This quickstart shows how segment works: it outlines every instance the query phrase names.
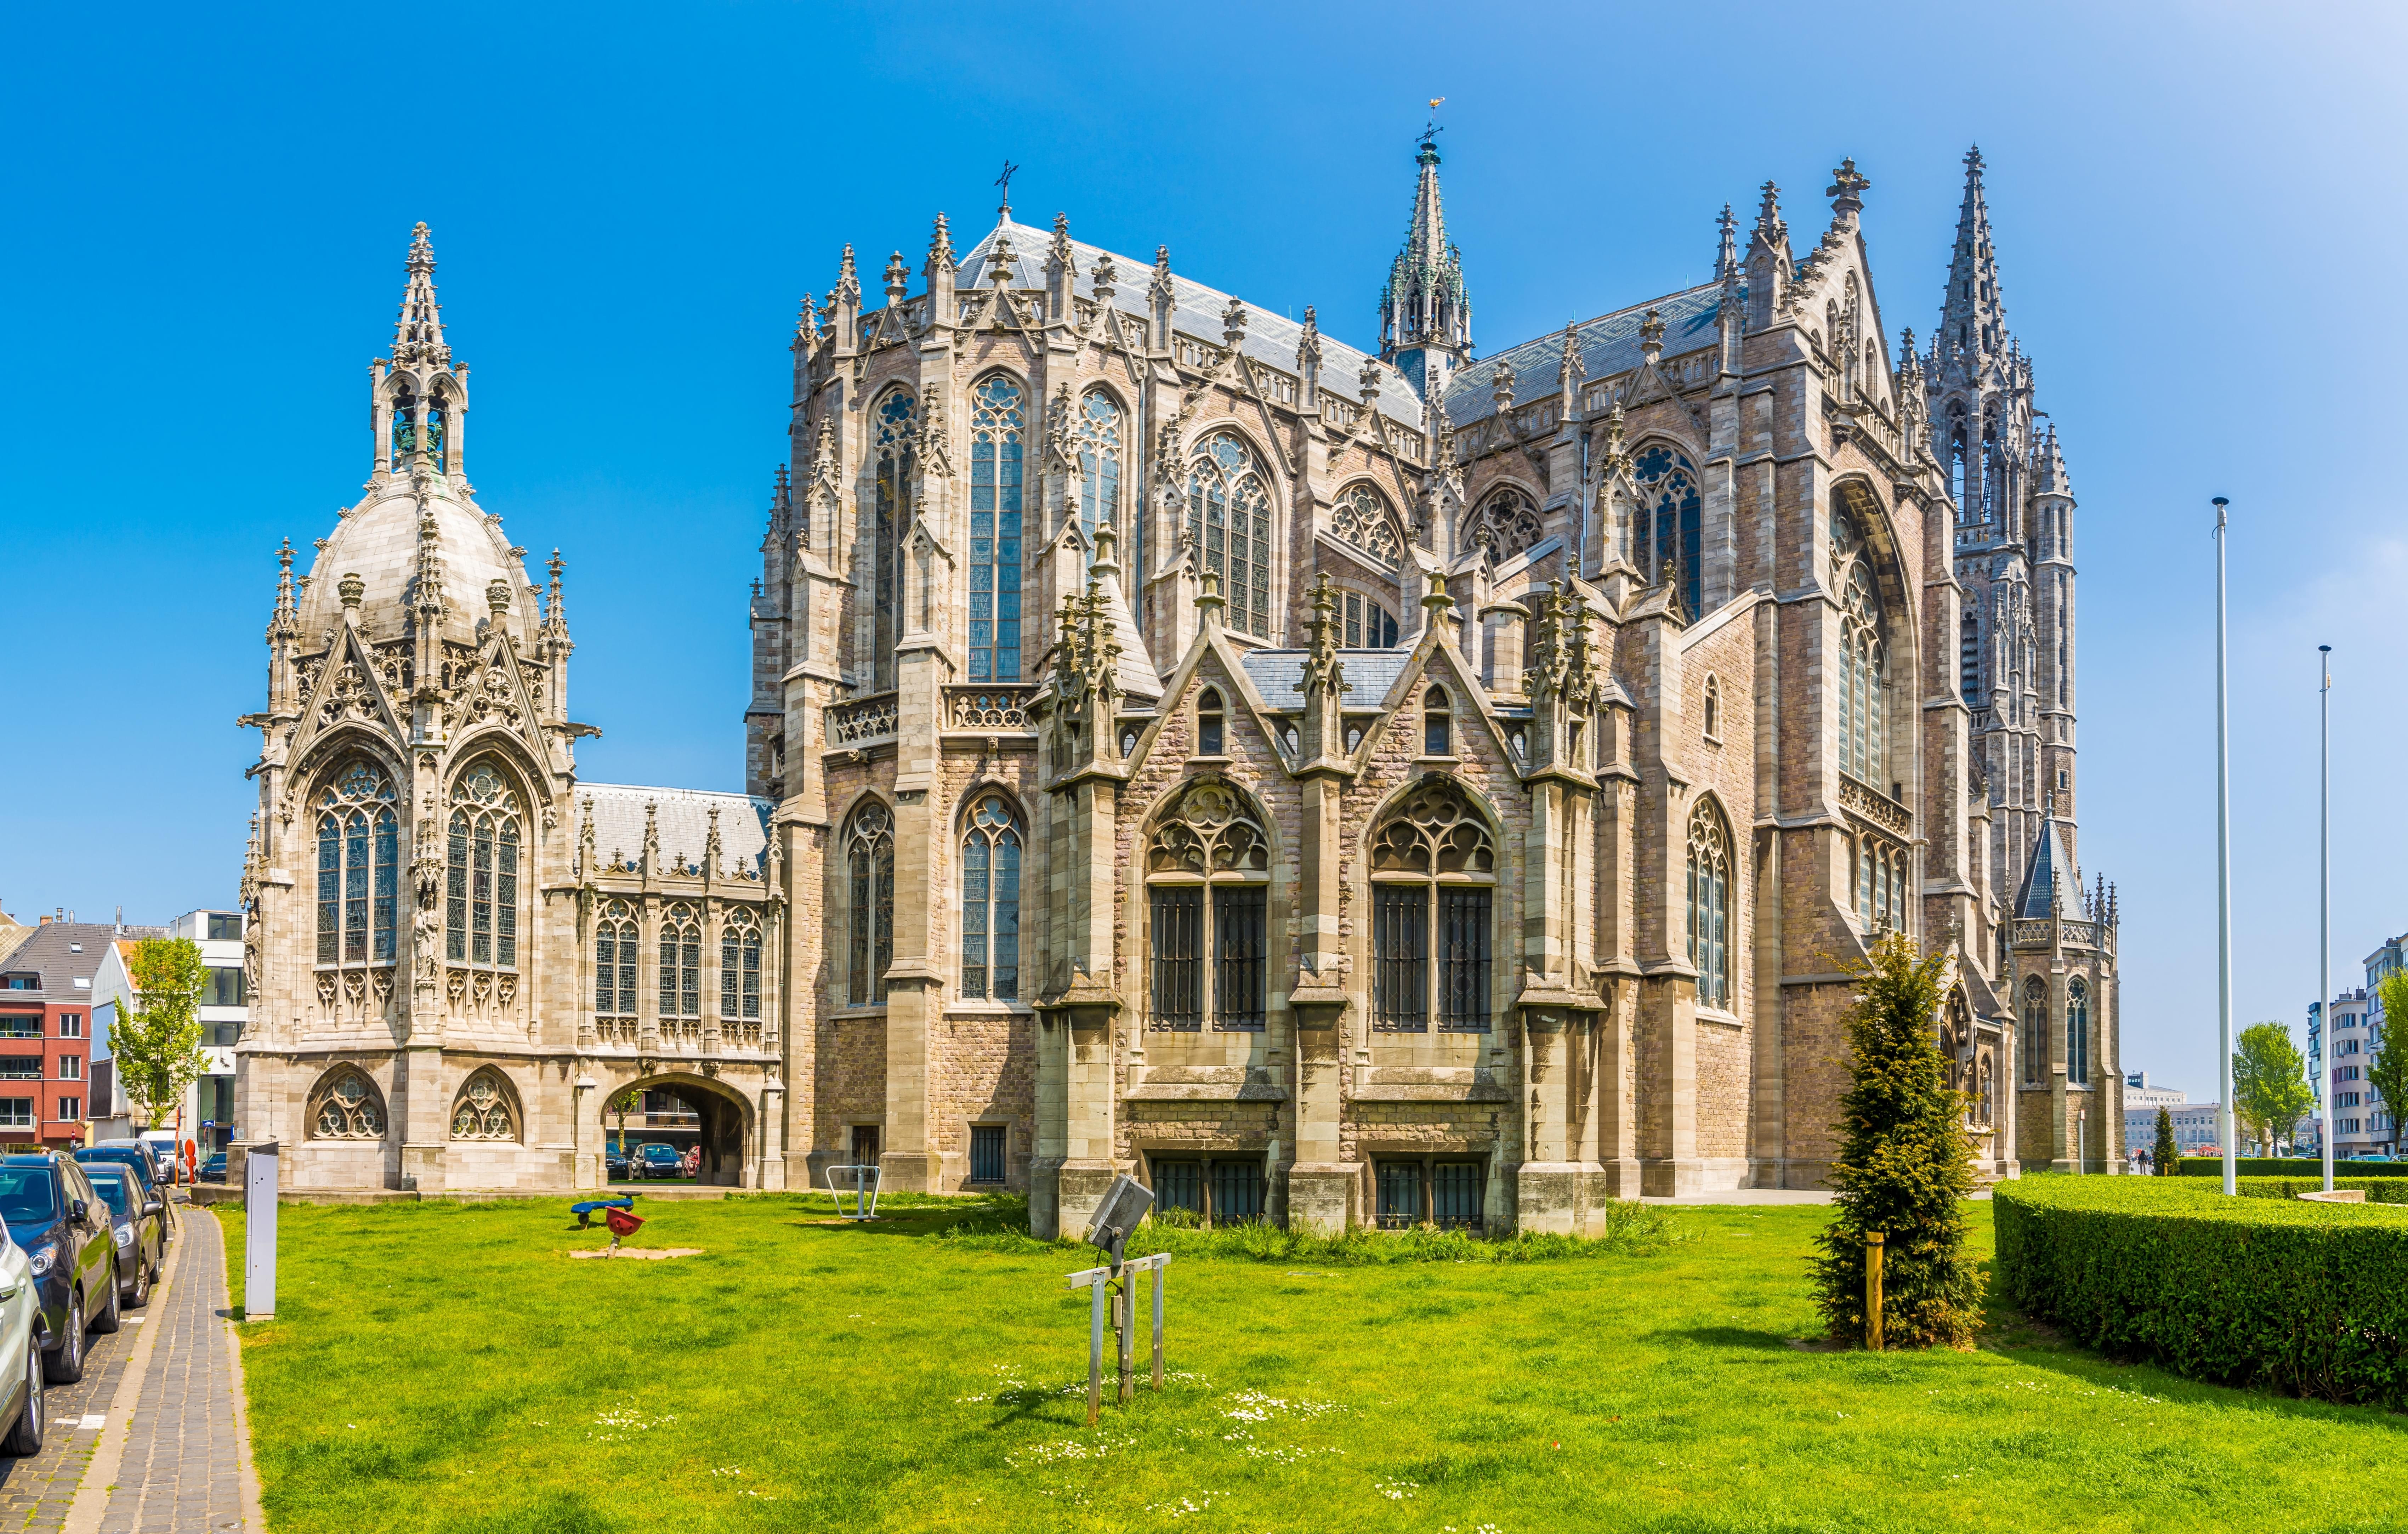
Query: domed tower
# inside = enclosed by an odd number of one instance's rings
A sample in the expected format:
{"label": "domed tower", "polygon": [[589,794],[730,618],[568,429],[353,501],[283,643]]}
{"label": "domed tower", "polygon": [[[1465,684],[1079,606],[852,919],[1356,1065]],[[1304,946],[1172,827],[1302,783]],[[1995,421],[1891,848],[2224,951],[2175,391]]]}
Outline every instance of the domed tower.
{"label": "domed tower", "polygon": [[[555,553],[548,590],[532,583],[497,515],[480,509],[465,469],[467,367],[455,364],[442,329],[426,225],[415,228],[392,354],[371,364],[372,461],[363,497],[340,513],[306,576],[295,578],[286,546],[269,627],[268,708],[243,722],[261,728],[260,803],[243,882],[255,1028],[242,1042],[238,1113],[241,1140],[288,1143],[287,1177],[297,1184],[439,1187],[467,1160],[478,1186],[552,1178],[523,1134],[526,1108],[541,1092],[568,1090],[536,1061],[574,1045],[578,953],[569,886],[575,848],[568,810],[576,726],[565,711],[569,641]],[[480,1071],[468,1149],[452,1131],[462,1078]]]}

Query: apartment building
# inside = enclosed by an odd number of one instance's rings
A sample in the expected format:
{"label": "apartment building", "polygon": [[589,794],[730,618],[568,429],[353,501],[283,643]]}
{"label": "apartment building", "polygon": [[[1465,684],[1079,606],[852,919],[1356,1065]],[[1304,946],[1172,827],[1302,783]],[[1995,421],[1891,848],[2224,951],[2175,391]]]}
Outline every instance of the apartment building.
{"label": "apartment building", "polygon": [[[178,916],[163,929],[147,929],[139,935],[191,939],[198,945],[210,975],[199,1007],[205,1070],[185,1094],[179,1130],[206,1154],[227,1145],[234,1118],[235,1049],[248,1022],[249,998],[243,961],[243,915],[232,910],[198,910]],[[93,1117],[108,1134],[131,1134],[139,1115],[118,1077],[108,1046],[108,1026],[121,1009],[134,1002],[130,968],[136,937],[131,935],[112,944],[95,975],[93,997],[96,1050]]]}
{"label": "apartment building", "polygon": [[42,920],[0,964],[0,1146],[9,1150],[57,1149],[88,1143],[92,1067],[95,1045],[93,1013],[94,978],[121,941],[163,933],[163,928],[128,928],[120,924],[80,924],[64,911]]}

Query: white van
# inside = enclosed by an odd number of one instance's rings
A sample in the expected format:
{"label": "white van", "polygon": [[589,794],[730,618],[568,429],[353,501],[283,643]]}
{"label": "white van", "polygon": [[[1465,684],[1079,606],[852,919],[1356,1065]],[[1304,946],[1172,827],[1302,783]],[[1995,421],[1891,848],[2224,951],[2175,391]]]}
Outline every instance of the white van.
{"label": "white van", "polygon": [[178,1184],[191,1182],[190,1169],[184,1166],[178,1138],[173,1130],[150,1130],[142,1133],[137,1137],[140,1141],[150,1146],[166,1175]]}

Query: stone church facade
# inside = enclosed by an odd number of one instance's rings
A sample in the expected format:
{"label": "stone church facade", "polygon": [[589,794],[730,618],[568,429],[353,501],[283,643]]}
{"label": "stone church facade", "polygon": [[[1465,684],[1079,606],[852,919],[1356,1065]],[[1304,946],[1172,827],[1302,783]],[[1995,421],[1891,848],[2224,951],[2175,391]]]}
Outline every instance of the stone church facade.
{"label": "stone church facade", "polygon": [[916,273],[896,252],[871,304],[851,252],[794,335],[790,466],[778,473],[754,593],[743,795],[597,784],[577,777],[561,558],[539,584],[465,475],[467,369],[451,357],[420,226],[393,351],[372,372],[372,472],[302,577],[282,555],[245,882],[254,1025],[240,1047],[237,1143],[283,1142],[292,1182],[314,1188],[561,1189],[600,1183],[607,1105],[632,1088],[675,1091],[701,1114],[704,1181],[752,1187],[822,1185],[831,1166],[877,1165],[888,1189],[1025,1189],[1039,1232],[1075,1231],[1116,1171],[1211,1219],[1584,1230],[1612,1197],[1817,1183],[1832,1156],[1852,964],[1891,929],[1949,953],[1947,1001],[1934,1022],[1985,1171],[2121,1163],[2114,896],[2075,871],[2071,492],[2054,430],[2035,433],[2033,370],[2007,333],[1975,154],[1940,327],[1924,352],[1880,325],[1854,163],[1835,172],[1829,222],[1800,258],[1770,183],[1745,240],[1727,208],[1708,280],[1481,358],[1426,136],[1407,239],[1382,292],[1380,346],[1368,353],[1185,277],[1010,218],[959,251],[942,216]]}

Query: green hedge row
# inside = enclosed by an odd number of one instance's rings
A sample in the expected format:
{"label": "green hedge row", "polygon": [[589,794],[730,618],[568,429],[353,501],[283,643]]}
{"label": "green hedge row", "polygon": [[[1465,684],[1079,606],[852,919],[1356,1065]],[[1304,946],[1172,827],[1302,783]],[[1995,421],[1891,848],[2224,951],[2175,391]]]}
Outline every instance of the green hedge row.
{"label": "green hedge row", "polygon": [[[2238,1194],[2245,1197],[2294,1199],[2300,1194],[2322,1188],[2321,1174],[2296,1176],[2235,1178]],[[2364,1189],[2368,1204],[2408,1205],[2408,1178],[2392,1177],[2345,1176],[2336,1172],[2335,1189]]]}
{"label": "green hedge row", "polygon": [[[2313,1158],[2236,1157],[2236,1176],[2321,1176],[2321,1162]],[[2408,1163],[2335,1161],[2336,1173],[2356,1177],[2408,1177]],[[2185,1156],[2178,1164],[2178,1176],[2221,1177],[2222,1170],[2221,1156]]]}
{"label": "green hedge row", "polygon": [[2348,1403],[2408,1404],[2408,1210],[2285,1200],[2269,1185],[2265,1197],[2229,1200],[2214,1186],[2186,1181],[2118,1176],[2031,1178],[2000,1183],[1994,1192],[1998,1291],[2008,1302],[2111,1356],[2147,1360],[2191,1378]]}

